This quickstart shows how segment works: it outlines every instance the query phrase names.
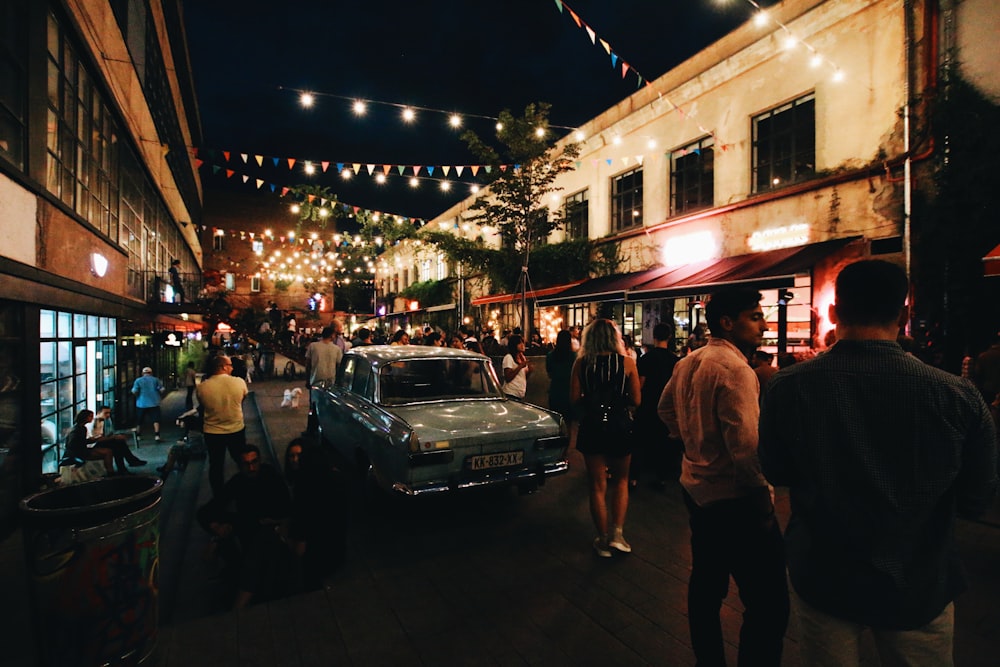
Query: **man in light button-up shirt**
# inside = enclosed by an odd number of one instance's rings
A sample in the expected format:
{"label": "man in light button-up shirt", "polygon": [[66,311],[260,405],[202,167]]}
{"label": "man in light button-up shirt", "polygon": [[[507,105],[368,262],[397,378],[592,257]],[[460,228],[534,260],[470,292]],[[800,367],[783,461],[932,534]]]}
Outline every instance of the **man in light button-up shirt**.
{"label": "man in light button-up shirt", "polygon": [[782,538],[774,516],[770,490],[757,461],[759,405],[759,383],[747,359],[760,344],[768,327],[759,303],[761,295],[754,290],[735,289],[716,292],[707,305],[706,314],[711,337],[707,345],[696,350],[678,362],[658,404],[658,413],[673,435],[684,442],[681,481],[690,515],[692,564],[688,598],[689,626],[697,665],[725,665],[720,611],[732,574],[745,607],[739,647],[739,664],[780,665],[783,639],[790,613]]}

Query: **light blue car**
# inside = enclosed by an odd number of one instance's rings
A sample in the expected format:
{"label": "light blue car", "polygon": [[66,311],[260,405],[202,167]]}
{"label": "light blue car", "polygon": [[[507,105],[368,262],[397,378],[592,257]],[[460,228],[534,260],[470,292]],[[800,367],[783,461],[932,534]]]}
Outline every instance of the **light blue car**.
{"label": "light blue car", "polygon": [[567,472],[567,429],[559,414],[503,395],[489,357],[459,349],[424,346],[367,346],[354,348],[345,355],[336,381],[311,387],[323,444],[358,466],[380,488],[410,496],[484,486],[511,484],[533,491],[549,477]]}

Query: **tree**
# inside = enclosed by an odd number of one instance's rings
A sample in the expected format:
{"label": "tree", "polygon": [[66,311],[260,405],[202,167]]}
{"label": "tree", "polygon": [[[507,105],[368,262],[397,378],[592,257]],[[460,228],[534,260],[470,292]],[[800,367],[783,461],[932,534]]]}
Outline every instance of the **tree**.
{"label": "tree", "polygon": [[526,106],[523,117],[515,118],[509,110],[500,112],[495,144],[489,144],[471,130],[461,135],[470,150],[482,163],[489,165],[492,179],[487,193],[477,198],[470,210],[478,213],[469,218],[470,222],[496,227],[506,245],[515,251],[522,261],[519,280],[522,293],[521,319],[525,337],[530,334],[526,314],[526,294],[529,282],[529,263],[532,249],[563,224],[563,210],[551,211],[546,203],[548,196],[562,189],[552,184],[559,175],[574,169],[574,160],[579,154],[579,144],[570,142],[560,146],[554,142],[548,119],[550,105],[545,102]]}

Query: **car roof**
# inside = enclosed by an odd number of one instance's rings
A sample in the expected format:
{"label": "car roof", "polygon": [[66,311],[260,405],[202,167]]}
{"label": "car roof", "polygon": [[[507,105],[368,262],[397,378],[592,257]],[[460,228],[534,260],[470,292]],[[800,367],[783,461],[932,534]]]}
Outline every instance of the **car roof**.
{"label": "car roof", "polygon": [[467,350],[447,347],[412,345],[375,345],[371,346],[359,346],[350,349],[347,354],[362,357],[376,364],[390,363],[394,361],[417,359],[452,358],[461,358],[483,360],[489,357]]}

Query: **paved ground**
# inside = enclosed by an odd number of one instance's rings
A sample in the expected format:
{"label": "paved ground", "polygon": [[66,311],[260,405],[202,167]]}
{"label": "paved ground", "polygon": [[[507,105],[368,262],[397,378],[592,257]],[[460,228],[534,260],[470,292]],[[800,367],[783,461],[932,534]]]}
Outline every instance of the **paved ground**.
{"label": "paved ground", "polygon": [[[608,560],[593,558],[582,461],[574,454],[570,474],[552,480],[536,494],[496,493],[425,499],[415,502],[366,504],[357,498],[347,507],[330,509],[343,515],[348,524],[348,563],[329,580],[325,590],[257,605],[238,613],[229,612],[212,577],[215,567],[202,558],[207,538],[191,519],[194,508],[207,500],[207,468],[198,461],[165,482],[161,523],[161,622],[158,651],[151,663],[160,667],[252,665],[378,665],[402,663],[432,665],[692,665],[684,606],[690,561],[686,515],[676,485],[661,491],[642,485],[632,497],[626,531],[636,553]],[[1000,642],[1000,511],[984,522],[961,522],[958,537],[970,575],[971,589],[957,602],[957,664],[961,667],[996,665]],[[303,381],[255,381],[247,408],[249,441],[271,446],[264,450],[280,461],[285,447],[306,425],[305,401],[297,411],[280,407],[282,391]],[[0,546],[0,583],[8,601],[3,610],[27,609],[23,567],[13,555],[21,548],[14,537]],[[31,664],[25,613],[0,618],[0,640],[6,665]],[[732,591],[723,611],[727,641],[736,641],[741,607]],[[799,666],[794,619],[787,635],[785,666]],[[165,457],[166,445],[143,445],[139,454],[153,463]],[[787,516],[787,501],[779,494],[779,515]],[[728,646],[730,664],[735,664],[735,648]]]}

